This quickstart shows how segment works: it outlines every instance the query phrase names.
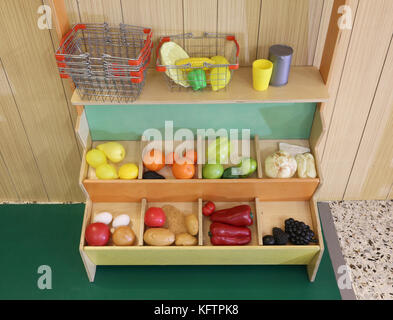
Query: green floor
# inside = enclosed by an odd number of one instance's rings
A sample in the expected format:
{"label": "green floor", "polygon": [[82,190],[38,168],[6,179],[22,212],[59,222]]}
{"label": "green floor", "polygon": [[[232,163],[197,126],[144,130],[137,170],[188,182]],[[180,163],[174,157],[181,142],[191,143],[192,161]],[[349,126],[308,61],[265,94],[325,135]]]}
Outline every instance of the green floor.
{"label": "green floor", "polygon": [[[98,267],[95,282],[89,284],[78,250],[84,205],[0,205],[1,222],[0,227],[0,299],[340,299],[340,294],[338,290],[329,256],[326,249],[315,283],[309,283],[305,266],[170,266]],[[49,265],[52,270],[52,290],[40,290],[36,284],[40,275],[37,271],[40,265]]]}

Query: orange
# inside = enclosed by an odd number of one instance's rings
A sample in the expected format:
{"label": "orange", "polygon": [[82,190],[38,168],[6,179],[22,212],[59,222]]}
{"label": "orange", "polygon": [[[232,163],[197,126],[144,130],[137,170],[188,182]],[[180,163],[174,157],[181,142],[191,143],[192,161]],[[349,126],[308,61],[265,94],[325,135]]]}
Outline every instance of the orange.
{"label": "orange", "polygon": [[152,171],[158,171],[162,169],[165,165],[165,157],[160,150],[152,149],[150,152],[146,153],[143,159],[144,166],[149,170]]}
{"label": "orange", "polygon": [[190,160],[194,162],[191,162],[195,164],[197,163],[197,152],[194,150],[189,150],[183,153],[183,157],[190,159]]}
{"label": "orange", "polygon": [[182,164],[176,163],[173,164],[172,168],[172,172],[175,178],[180,179],[192,179],[195,173],[195,165],[191,163],[189,159],[186,160],[189,160]]}

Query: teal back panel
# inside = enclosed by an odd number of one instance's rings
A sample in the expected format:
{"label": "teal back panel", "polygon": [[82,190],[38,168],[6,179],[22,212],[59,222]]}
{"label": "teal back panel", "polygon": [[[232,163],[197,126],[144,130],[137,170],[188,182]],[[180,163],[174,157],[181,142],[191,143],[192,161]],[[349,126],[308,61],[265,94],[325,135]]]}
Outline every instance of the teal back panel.
{"label": "teal back panel", "polygon": [[264,139],[309,139],[310,132],[316,107],[316,103],[256,104],[195,104],[173,105],[149,105],[85,106],[86,114],[93,140],[138,140],[146,129],[153,128],[163,131],[165,120],[173,120],[174,131],[180,128],[190,128],[195,134],[197,129],[207,129],[211,128],[217,130],[223,128],[228,129],[250,129],[252,136],[257,134]]}

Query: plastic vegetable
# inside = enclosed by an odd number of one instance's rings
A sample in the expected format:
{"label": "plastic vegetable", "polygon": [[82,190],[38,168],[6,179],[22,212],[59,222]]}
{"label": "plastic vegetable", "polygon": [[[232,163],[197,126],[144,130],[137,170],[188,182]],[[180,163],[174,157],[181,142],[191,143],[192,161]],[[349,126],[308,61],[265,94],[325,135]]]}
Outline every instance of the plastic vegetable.
{"label": "plastic vegetable", "polygon": [[211,243],[214,245],[243,245],[248,244],[251,240],[251,231],[246,227],[237,227],[221,223],[215,222],[210,225],[210,230],[209,235],[211,238]]}
{"label": "plastic vegetable", "polygon": [[206,216],[210,216],[215,210],[215,206],[213,202],[212,201],[208,201],[203,207],[202,209],[202,213]]}
{"label": "plastic vegetable", "polygon": [[265,172],[268,177],[273,178],[288,178],[292,177],[295,173],[297,168],[297,164],[295,158],[288,153],[283,151],[278,151],[267,157],[265,161]]}
{"label": "plastic vegetable", "polygon": [[214,212],[210,217],[211,221],[215,222],[219,222],[229,224],[235,226],[248,226],[253,224],[253,218],[250,205],[240,205],[227,209],[219,210]]}
{"label": "plastic vegetable", "polygon": [[136,238],[135,234],[132,229],[128,226],[122,226],[118,228],[117,228],[114,233],[113,232],[112,239],[113,243],[117,246],[130,246],[134,244]]}
{"label": "plastic vegetable", "polygon": [[[202,70],[207,70],[210,68],[206,67],[204,69],[203,67],[205,63],[210,64],[214,64],[214,61],[211,59],[204,57],[194,57],[190,58],[182,59],[176,61],[176,65],[179,66],[190,64],[193,68],[203,68]],[[184,69],[180,69],[180,70],[189,72],[190,71],[194,70],[190,68],[182,68]]]}
{"label": "plastic vegetable", "polygon": [[143,179],[165,179],[165,177],[161,175],[154,171],[147,171],[143,173]]}
{"label": "plastic vegetable", "polygon": [[239,167],[235,166],[231,167],[230,167],[224,170],[224,172],[222,176],[222,179],[236,179],[240,178],[239,174],[241,173]]}
{"label": "plastic vegetable", "polygon": [[240,170],[241,177],[244,178],[248,177],[254,173],[256,171],[257,167],[257,163],[255,159],[251,158],[243,158],[238,166],[238,167]]}
{"label": "plastic vegetable", "polygon": [[315,163],[314,158],[311,153],[306,153],[302,154],[297,154],[295,157],[297,164],[298,170],[297,168],[298,176],[301,178],[315,178],[317,174],[316,173]]}
{"label": "plastic vegetable", "polygon": [[166,218],[165,213],[162,208],[156,207],[151,207],[146,211],[144,219],[145,224],[150,227],[161,227],[165,224]]}
{"label": "plastic vegetable", "polygon": [[93,246],[104,246],[108,243],[110,235],[110,230],[109,228],[106,224],[98,222],[97,223],[93,223],[88,226],[87,227],[85,233],[85,238],[87,242],[88,245]]}
{"label": "plastic vegetable", "polygon": [[194,69],[187,74],[187,78],[189,82],[189,83],[195,92],[196,91],[205,88],[207,85],[206,81],[206,77],[205,72],[201,69]]}

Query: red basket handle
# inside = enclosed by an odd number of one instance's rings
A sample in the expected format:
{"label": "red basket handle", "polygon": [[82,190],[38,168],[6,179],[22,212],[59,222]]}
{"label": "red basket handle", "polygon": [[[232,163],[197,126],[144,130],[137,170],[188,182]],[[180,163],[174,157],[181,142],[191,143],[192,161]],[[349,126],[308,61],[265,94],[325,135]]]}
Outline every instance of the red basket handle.
{"label": "red basket handle", "polygon": [[160,49],[163,44],[163,43],[168,42],[170,41],[170,37],[162,37],[159,43],[159,44],[156,49],[156,70],[160,72],[164,72],[166,71],[166,67],[161,65],[158,65],[159,53]]}
{"label": "red basket handle", "polygon": [[237,49],[236,54],[236,64],[234,65],[230,65],[228,69],[235,70],[239,68],[239,61],[240,47],[234,35],[230,35],[225,38],[229,41],[234,41],[235,44]]}
{"label": "red basket handle", "polygon": [[86,25],[84,24],[77,24],[71,29],[63,36],[58,49],[55,55],[57,60],[62,61],[66,58],[61,54],[64,54],[64,47],[66,40],[67,42],[69,41],[73,38],[70,36],[72,32],[76,32],[81,29],[86,29]]}
{"label": "red basket handle", "polygon": [[152,43],[152,33],[151,29],[144,29],[144,33],[149,33],[145,41],[145,45],[144,46],[141,50],[142,54],[139,58],[138,60],[132,59],[128,61],[128,64],[132,66],[140,64],[144,57],[145,51],[150,50],[149,45],[150,47],[150,43]]}

